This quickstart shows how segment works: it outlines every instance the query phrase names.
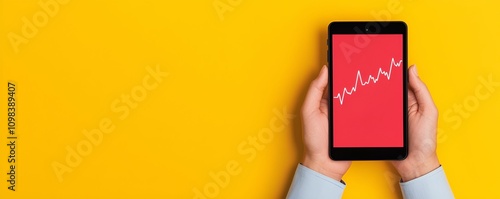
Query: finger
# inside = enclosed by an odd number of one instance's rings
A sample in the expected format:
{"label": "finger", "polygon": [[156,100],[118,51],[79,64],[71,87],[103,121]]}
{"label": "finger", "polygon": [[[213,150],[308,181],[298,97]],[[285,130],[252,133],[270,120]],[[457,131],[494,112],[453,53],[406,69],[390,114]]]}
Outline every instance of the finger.
{"label": "finger", "polygon": [[329,99],[328,93],[329,95],[328,91],[329,87],[328,89],[328,82],[327,85],[323,91],[323,93],[322,98],[320,103],[320,107],[319,107],[321,112],[325,114],[328,114],[328,104],[329,102],[328,97]]}
{"label": "finger", "polygon": [[[328,86],[327,87],[326,85],[323,91],[322,99],[328,100],[328,96],[329,98],[328,93]],[[328,83],[327,81],[327,86],[328,84]],[[328,78],[327,80],[328,81]]]}
{"label": "finger", "polygon": [[328,108],[329,108],[328,104],[328,100],[324,99],[322,99],[320,103],[320,110],[323,114],[328,115]]}
{"label": "finger", "polygon": [[328,83],[328,70],[326,66],[323,66],[318,76],[315,80],[313,80],[310,86],[303,105],[303,110],[302,110],[304,114],[309,114],[313,112],[314,111],[319,110],[321,100],[326,87]]}
{"label": "finger", "polygon": [[[415,94],[413,92],[413,88],[412,90],[409,86],[408,88],[408,105],[409,107],[415,104],[417,104],[416,97],[415,99]],[[408,70],[408,74],[409,73],[413,72],[411,71],[412,67],[414,67],[414,65],[411,66],[409,66],[411,67],[406,70]]]}
{"label": "finger", "polygon": [[409,82],[410,88],[413,92],[419,108],[419,111],[425,112],[430,111],[436,111],[436,108],[429,91],[427,87],[424,82],[422,82],[417,73],[417,70],[415,65],[410,67],[409,72]]}
{"label": "finger", "polygon": [[418,112],[418,104],[414,93],[412,89],[410,88],[408,88],[408,105],[407,103],[408,109],[408,114],[411,115]]}

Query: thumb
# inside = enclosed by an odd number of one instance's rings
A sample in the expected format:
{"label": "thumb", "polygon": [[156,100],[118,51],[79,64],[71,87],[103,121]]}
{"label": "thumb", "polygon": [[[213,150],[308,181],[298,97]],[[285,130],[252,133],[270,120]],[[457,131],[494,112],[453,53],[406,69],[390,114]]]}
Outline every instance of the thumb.
{"label": "thumb", "polygon": [[419,108],[419,112],[432,112],[437,111],[437,110],[432,98],[428,89],[424,82],[419,77],[417,72],[416,65],[414,65],[410,67],[409,72],[409,85],[414,94]]}
{"label": "thumb", "polygon": [[303,105],[303,109],[302,110],[303,114],[308,115],[315,111],[319,110],[321,100],[323,96],[323,93],[328,83],[328,68],[325,66],[323,66],[318,76],[315,80],[313,80],[310,86]]}

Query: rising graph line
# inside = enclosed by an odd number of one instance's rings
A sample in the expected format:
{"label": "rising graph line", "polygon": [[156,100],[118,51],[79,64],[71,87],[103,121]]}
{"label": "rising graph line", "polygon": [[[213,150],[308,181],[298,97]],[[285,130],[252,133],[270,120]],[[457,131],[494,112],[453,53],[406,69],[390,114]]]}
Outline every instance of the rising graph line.
{"label": "rising graph line", "polygon": [[387,80],[390,80],[393,66],[398,67],[400,67],[402,60],[401,60],[397,62],[392,58],[390,66],[389,71],[383,71],[382,68],[379,68],[378,73],[376,76],[376,78],[371,75],[370,74],[367,81],[363,81],[362,78],[361,71],[359,70],[357,71],[357,75],[355,84],[350,90],[350,92],[345,86],[342,93],[338,93],[332,98],[336,99],[339,99],[341,105],[343,104],[344,100],[344,98],[346,94],[351,95],[357,90],[358,82],[363,86],[369,84],[371,80],[373,83],[377,83],[379,79],[381,74],[387,78]]}

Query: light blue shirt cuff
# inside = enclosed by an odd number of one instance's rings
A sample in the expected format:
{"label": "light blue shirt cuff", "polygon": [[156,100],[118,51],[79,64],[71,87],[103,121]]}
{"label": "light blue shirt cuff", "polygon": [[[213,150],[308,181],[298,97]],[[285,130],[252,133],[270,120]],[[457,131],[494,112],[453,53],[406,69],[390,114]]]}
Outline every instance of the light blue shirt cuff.
{"label": "light blue shirt cuff", "polygon": [[293,181],[288,192],[287,199],[330,199],[341,198],[346,185],[342,183],[299,164],[296,170]]}
{"label": "light blue shirt cuff", "polygon": [[446,176],[442,167],[441,166],[436,169],[422,176],[412,180],[405,182],[399,182],[405,199],[419,199],[423,198],[428,199],[445,199],[454,198],[454,196],[447,180]]}

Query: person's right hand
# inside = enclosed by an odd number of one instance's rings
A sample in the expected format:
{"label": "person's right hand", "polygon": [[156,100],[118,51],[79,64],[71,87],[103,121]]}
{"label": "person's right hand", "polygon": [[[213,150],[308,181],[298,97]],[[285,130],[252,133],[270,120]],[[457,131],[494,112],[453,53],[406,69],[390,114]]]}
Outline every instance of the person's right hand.
{"label": "person's right hand", "polygon": [[328,105],[327,93],[326,89],[328,84],[328,68],[323,66],[319,75],[311,84],[302,108],[303,129],[303,133],[305,148],[304,158],[302,164],[308,168],[334,179],[340,181],[351,165],[351,161],[335,161],[330,159],[328,153]]}
{"label": "person's right hand", "polygon": [[391,162],[401,176],[403,181],[408,181],[426,174],[439,167],[440,165],[436,152],[436,137],[437,129],[438,111],[426,86],[419,77],[415,66],[408,68],[409,78],[408,103],[409,135],[409,152],[408,157],[404,160]]}

